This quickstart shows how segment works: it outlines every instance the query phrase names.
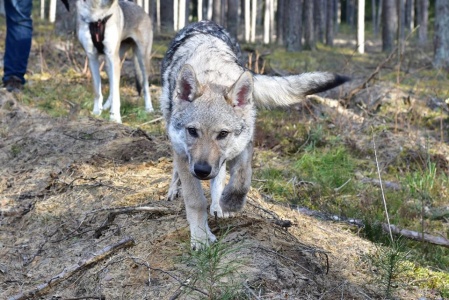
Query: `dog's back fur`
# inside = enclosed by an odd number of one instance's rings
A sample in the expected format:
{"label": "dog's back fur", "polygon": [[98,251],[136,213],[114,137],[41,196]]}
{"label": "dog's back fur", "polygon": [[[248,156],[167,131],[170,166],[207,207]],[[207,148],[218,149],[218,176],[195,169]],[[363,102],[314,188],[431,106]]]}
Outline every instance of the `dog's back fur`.
{"label": "dog's back fur", "polygon": [[[169,199],[173,199],[180,181],[191,233],[191,241],[194,248],[203,247],[215,239],[207,224],[207,203],[199,180],[211,180],[211,202],[210,213],[219,217],[228,217],[243,207],[251,184],[252,141],[255,124],[256,106],[284,106],[300,102],[306,95],[326,90],[344,83],[348,78],[325,72],[318,72],[282,77],[274,77],[252,73],[245,68],[240,60],[240,48],[234,39],[221,27],[210,21],[202,21],[187,26],[179,32],[170,45],[162,64],[162,83],[161,108],[167,124],[167,129],[174,151],[174,168],[172,182],[169,192]],[[226,163],[229,167],[230,178],[225,187]]]}

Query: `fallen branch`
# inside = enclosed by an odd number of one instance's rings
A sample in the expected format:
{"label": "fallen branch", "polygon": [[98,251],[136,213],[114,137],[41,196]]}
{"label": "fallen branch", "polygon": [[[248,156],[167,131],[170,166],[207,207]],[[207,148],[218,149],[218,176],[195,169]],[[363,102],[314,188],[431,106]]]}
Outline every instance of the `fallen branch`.
{"label": "fallen branch", "polygon": [[104,208],[91,211],[89,214],[101,212],[107,212],[117,214],[125,214],[129,213],[146,212],[155,214],[159,214],[163,215],[177,213],[177,211],[166,207],[141,206],[134,206],[130,207],[120,207]]}
{"label": "fallen branch", "polygon": [[423,234],[419,232],[406,229],[402,229],[399,227],[395,225],[390,225],[390,229],[388,227],[388,224],[384,223],[382,223],[382,229],[387,232],[389,232],[389,230],[393,233],[413,240],[426,242],[432,244],[438,245],[449,248],[449,240],[443,237],[430,235],[425,233]]}
{"label": "fallen branch", "polygon": [[135,207],[124,207],[112,208],[100,209],[90,212],[93,213],[104,211],[108,212],[108,216],[104,222],[100,227],[95,230],[94,237],[98,238],[102,235],[103,231],[107,230],[113,223],[116,217],[121,214],[130,214],[134,213],[143,212],[161,215],[174,214],[178,213],[175,210],[164,207],[139,206]]}
{"label": "fallen branch", "polygon": [[381,70],[384,66],[386,64],[394,57],[397,51],[398,47],[395,47],[390,53],[386,59],[378,65],[374,71],[367,77],[364,82],[355,88],[351,90],[345,100],[345,104],[348,104],[351,100],[353,96],[354,96],[362,90],[366,88],[368,84]]}
{"label": "fallen branch", "polygon": [[37,296],[41,296],[47,292],[50,288],[69,278],[77,272],[87,268],[111,255],[113,253],[120,249],[128,247],[134,246],[135,242],[133,238],[129,237],[125,237],[125,238],[118,242],[118,243],[107,246],[101,250],[86,259],[82,260],[78,263],[71,266],[65,269],[60,273],[54,276],[45,282],[27,291],[13,296],[7,299],[12,300],[23,300],[32,298]]}

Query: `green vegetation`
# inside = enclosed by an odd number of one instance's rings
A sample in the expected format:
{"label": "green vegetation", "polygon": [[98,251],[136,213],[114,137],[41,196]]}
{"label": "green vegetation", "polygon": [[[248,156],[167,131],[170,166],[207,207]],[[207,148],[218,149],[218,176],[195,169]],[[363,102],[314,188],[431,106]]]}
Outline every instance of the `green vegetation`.
{"label": "green vegetation", "polygon": [[229,233],[229,229],[221,234],[219,239],[214,243],[209,246],[200,247],[202,251],[196,251],[190,249],[190,240],[186,246],[189,250],[182,253],[185,253],[181,259],[183,263],[191,267],[187,275],[186,284],[186,288],[182,291],[191,299],[218,299],[223,300],[244,299],[248,299],[243,290],[243,284],[245,279],[240,276],[238,270],[242,268],[244,262],[238,258],[237,254],[243,247],[242,243],[225,242],[225,240]]}

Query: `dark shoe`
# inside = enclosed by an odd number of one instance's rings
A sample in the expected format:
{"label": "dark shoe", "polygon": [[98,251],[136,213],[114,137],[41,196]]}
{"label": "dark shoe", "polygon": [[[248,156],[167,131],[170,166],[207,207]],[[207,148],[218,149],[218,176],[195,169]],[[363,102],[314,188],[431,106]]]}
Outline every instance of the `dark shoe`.
{"label": "dark shoe", "polygon": [[23,86],[22,80],[16,76],[12,76],[5,81],[4,82],[4,88],[9,92],[19,92],[22,90]]}

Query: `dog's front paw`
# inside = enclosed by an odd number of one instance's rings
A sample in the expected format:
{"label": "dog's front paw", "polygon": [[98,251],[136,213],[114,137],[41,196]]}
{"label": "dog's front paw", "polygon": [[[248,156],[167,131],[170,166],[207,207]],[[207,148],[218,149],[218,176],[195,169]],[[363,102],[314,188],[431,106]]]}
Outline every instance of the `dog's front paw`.
{"label": "dog's front paw", "polygon": [[225,211],[223,210],[219,204],[220,203],[212,203],[210,209],[210,214],[213,216],[221,218],[227,218],[235,216],[233,212]]}
{"label": "dog's front paw", "polygon": [[195,232],[197,233],[192,233],[191,238],[191,246],[192,250],[199,251],[203,250],[208,247],[209,247],[210,244],[214,243],[217,239],[214,234],[211,233],[210,230],[207,230],[207,233],[203,231]]}
{"label": "dog's front paw", "polygon": [[120,114],[118,114],[110,113],[110,121],[118,123],[122,123]]}
{"label": "dog's front paw", "polygon": [[145,108],[145,110],[147,113],[151,113],[154,112],[154,108],[152,107],[149,107]]}
{"label": "dog's front paw", "polygon": [[181,194],[181,186],[179,185],[171,185],[169,189],[167,195],[167,199],[168,201],[172,201],[179,197]]}
{"label": "dog's front paw", "polygon": [[237,212],[241,210],[244,206],[246,202],[246,192],[244,192],[232,189],[226,189],[226,187],[220,199],[219,207],[220,206],[223,212],[230,213]]}
{"label": "dog's front paw", "polygon": [[101,115],[102,109],[100,108],[94,108],[92,112],[92,114],[97,116]]}

